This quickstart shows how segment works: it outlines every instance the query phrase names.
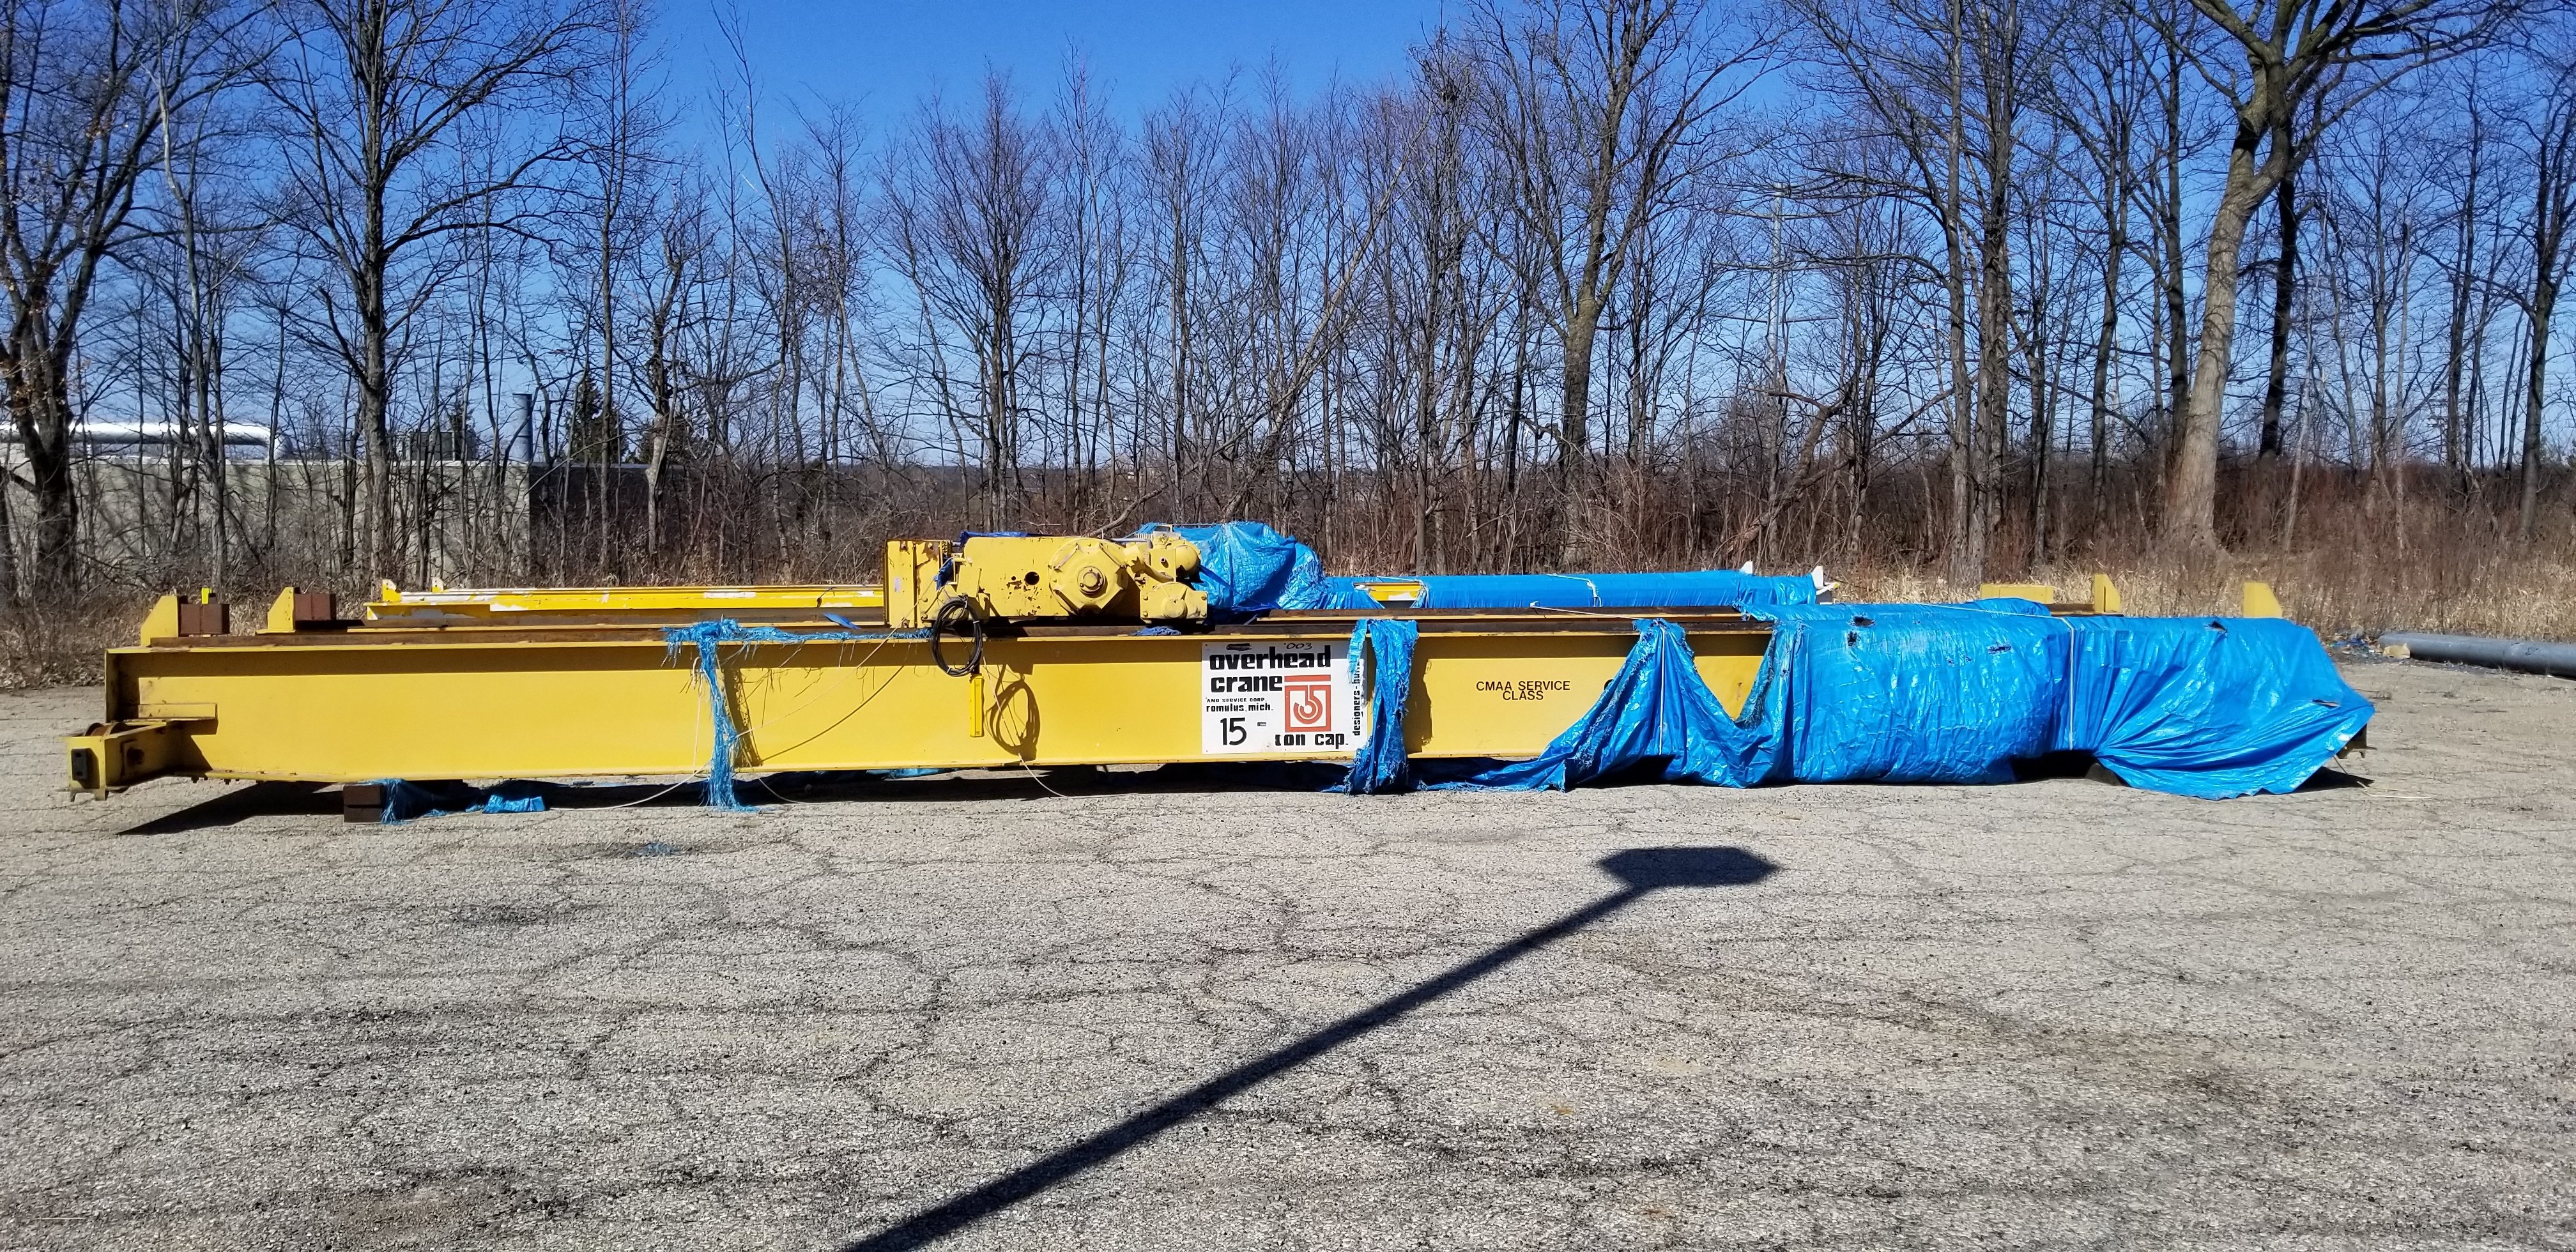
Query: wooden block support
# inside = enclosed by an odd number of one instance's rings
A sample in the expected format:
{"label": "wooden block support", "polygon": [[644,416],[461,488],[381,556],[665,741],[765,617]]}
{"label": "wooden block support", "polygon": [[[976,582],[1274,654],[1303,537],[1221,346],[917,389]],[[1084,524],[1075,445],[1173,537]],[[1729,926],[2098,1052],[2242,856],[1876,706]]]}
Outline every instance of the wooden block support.
{"label": "wooden block support", "polygon": [[178,604],[178,634],[183,637],[230,634],[230,606],[221,602],[205,603],[183,601]]}

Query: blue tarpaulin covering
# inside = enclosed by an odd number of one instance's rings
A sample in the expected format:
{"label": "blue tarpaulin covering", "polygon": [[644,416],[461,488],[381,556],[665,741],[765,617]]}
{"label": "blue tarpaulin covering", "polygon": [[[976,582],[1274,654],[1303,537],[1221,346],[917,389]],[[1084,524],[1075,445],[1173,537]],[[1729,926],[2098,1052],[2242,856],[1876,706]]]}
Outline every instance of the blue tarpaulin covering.
{"label": "blue tarpaulin covering", "polygon": [[1259,522],[1232,522],[1206,526],[1155,524],[1138,533],[1170,528],[1200,550],[1201,570],[1194,584],[1208,595],[1214,620],[1236,621],[1274,610],[1371,610],[1383,607],[1360,587],[1365,583],[1407,582],[1420,584],[1421,594],[1409,607],[1426,609],[1529,608],[1758,607],[1815,603],[1820,592],[1815,579],[1808,575],[1765,576],[1727,570],[1650,573],[1398,576],[1385,578],[1325,578],[1319,558],[1307,545]]}
{"label": "blue tarpaulin covering", "polygon": [[1350,794],[1374,794],[1407,789],[1413,784],[1403,727],[1411,684],[1413,650],[1419,634],[1416,622],[1396,619],[1368,619],[1355,625],[1348,654],[1354,685],[1366,689],[1368,720],[1343,789]]}
{"label": "blue tarpaulin covering", "polygon": [[[1681,627],[1648,618],[1621,671],[1586,715],[1529,762],[1415,763],[1424,785],[1556,789],[1644,767],[1667,780],[1742,786],[1766,782],[2008,782],[2013,762],[2055,751],[2085,751],[2135,786],[2206,799],[2294,789],[2341,750],[2368,721],[2373,706],[2341,680],[2313,633],[2279,619],[2052,617],[2007,603],[1957,606],[1889,605],[1793,606],[1764,612],[1776,628],[1746,708],[1729,718],[1698,675]],[[1353,780],[1353,791],[1400,789],[1402,772],[1383,759],[1390,742],[1401,751],[1401,716],[1373,718],[1359,755],[1371,772]]]}
{"label": "blue tarpaulin covering", "polygon": [[1417,582],[1422,592],[1410,607],[1432,609],[1556,607],[1615,608],[1756,607],[1815,603],[1820,592],[1814,578],[1806,575],[1768,576],[1725,570],[1648,573],[1485,575],[1434,575],[1415,578],[1333,578],[1325,580],[1330,596],[1329,608],[1372,609],[1381,605],[1361,587],[1366,583]]}
{"label": "blue tarpaulin covering", "polygon": [[2006,781],[2013,761],[2055,751],[2084,751],[2134,786],[2207,798],[2293,790],[2351,741],[2375,712],[2369,701],[2344,683],[2313,633],[2287,619],[2052,616],[2020,601],[1983,601],[1964,606],[1820,606],[1764,613],[1776,624],[1761,683],[1785,681],[1789,751],[1781,768],[1796,781]]}
{"label": "blue tarpaulin covering", "polygon": [[1230,622],[1276,609],[1302,610],[1326,607],[1328,598],[1320,560],[1310,547],[1259,522],[1230,522],[1207,526],[1148,525],[1140,534],[1169,528],[1199,548],[1200,571],[1194,584],[1209,597],[1211,617]]}
{"label": "blue tarpaulin covering", "polygon": [[376,783],[383,789],[383,804],[378,820],[384,824],[398,824],[414,820],[472,813],[543,813],[548,808],[545,796],[548,785],[524,780],[508,780],[485,789],[460,782],[427,783],[387,778]]}
{"label": "blue tarpaulin covering", "polygon": [[1757,718],[1749,727],[1730,717],[1699,675],[1683,628],[1667,620],[1641,619],[1633,622],[1640,636],[1621,668],[1586,715],[1532,759],[1493,764],[1429,782],[1433,788],[1565,789],[1610,776],[1648,769],[1663,781],[1742,787],[1762,781],[1769,774],[1777,745]]}
{"label": "blue tarpaulin covering", "polygon": [[2134,786],[2211,798],[2294,789],[2359,733],[2374,712],[2371,702],[2345,684],[2312,632],[2283,618],[2062,618],[2072,634],[2069,674],[2056,746],[2091,752],[2100,763]]}
{"label": "blue tarpaulin covering", "polygon": [[2065,671],[2066,631],[2060,618],[1972,606],[1878,604],[1795,607],[1761,611],[1775,626],[1754,697],[1785,735],[1774,773],[1784,781],[1970,783],[2010,781],[2012,760],[2048,752]]}

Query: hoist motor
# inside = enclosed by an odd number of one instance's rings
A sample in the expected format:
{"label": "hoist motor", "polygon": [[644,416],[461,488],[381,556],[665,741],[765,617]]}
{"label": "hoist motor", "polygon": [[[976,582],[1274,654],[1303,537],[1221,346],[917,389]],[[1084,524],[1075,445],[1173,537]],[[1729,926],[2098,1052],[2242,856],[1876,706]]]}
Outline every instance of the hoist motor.
{"label": "hoist motor", "polygon": [[968,536],[961,541],[907,540],[888,544],[885,601],[890,628],[927,626],[960,601],[977,619],[1008,621],[1088,619],[1149,622],[1204,621],[1209,613],[1207,595],[1188,583],[1199,572],[1200,554],[1190,541],[1165,531],[1122,541],[1066,536]]}

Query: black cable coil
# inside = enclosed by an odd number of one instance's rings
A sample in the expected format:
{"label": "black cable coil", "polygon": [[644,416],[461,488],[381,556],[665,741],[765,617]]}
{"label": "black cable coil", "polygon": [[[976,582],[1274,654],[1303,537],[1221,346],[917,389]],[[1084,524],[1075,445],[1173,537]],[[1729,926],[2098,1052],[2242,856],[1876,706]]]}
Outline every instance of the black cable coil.
{"label": "black cable coil", "polygon": [[[941,603],[934,613],[928,642],[932,660],[944,674],[953,677],[968,677],[978,672],[982,664],[985,635],[983,620],[975,613],[973,603],[965,596],[955,596]],[[952,666],[946,661],[941,648],[941,637],[948,634],[966,635],[972,640],[969,656],[963,666]]]}

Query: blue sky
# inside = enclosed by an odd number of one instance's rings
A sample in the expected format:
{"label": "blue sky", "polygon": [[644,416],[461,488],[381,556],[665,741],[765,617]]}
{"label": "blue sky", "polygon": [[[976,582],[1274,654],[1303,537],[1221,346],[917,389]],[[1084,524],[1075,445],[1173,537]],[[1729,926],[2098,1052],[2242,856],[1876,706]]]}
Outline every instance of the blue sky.
{"label": "blue sky", "polygon": [[[973,88],[989,65],[1009,70],[1022,91],[1035,100],[1052,93],[1070,47],[1082,50],[1121,114],[1152,107],[1176,87],[1200,78],[1217,79],[1233,64],[1251,75],[1275,55],[1303,95],[1333,78],[1371,82],[1402,69],[1407,47],[1437,24],[1442,0],[1250,0],[1236,4],[1181,0],[948,0],[934,4],[908,0],[736,0],[753,70],[769,98],[848,100],[879,121],[898,114],[935,85],[957,95]],[[661,27],[671,87],[689,97],[732,72],[714,6],[727,0],[664,0]]]}

